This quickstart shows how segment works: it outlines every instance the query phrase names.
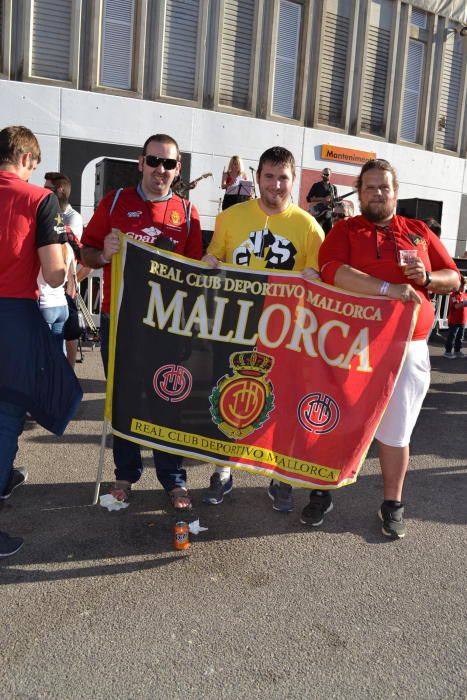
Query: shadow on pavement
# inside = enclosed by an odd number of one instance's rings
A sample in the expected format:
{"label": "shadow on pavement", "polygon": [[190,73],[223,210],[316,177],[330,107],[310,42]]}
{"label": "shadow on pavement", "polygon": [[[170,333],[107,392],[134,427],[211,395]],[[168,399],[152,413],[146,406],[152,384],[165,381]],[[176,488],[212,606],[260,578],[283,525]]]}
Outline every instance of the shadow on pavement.
{"label": "shadow on pavement", "polygon": [[[194,542],[210,542],[293,534],[325,538],[326,534],[353,534],[371,544],[386,544],[391,542],[382,536],[376,514],[381,502],[382,485],[380,474],[363,474],[355,485],[334,491],[334,509],[319,529],[307,528],[299,523],[300,512],[307,501],[307,490],[295,489],[295,511],[285,515],[273,511],[265,488],[267,480],[262,480],[263,486],[236,487],[220,506],[202,505],[202,489],[192,490],[195,506],[190,514],[175,514],[163,490],[135,489],[129,509],[112,513],[99,506],[92,506],[93,483],[81,483],[49,485],[25,485],[2,509],[2,527],[13,534],[19,529],[27,543],[13,560],[5,560],[0,567],[0,584],[17,583],[108,575],[160,567],[187,556],[186,552],[172,552],[172,528],[176,521],[182,519],[194,520],[198,518],[208,531],[192,538]],[[406,491],[406,516],[412,529],[413,521],[460,524],[465,522],[465,499],[460,492],[465,485],[465,475],[460,467],[437,469],[416,469],[408,473]],[[134,561],[133,557],[147,557],[144,561]],[[54,566],[57,562],[62,564],[59,571]],[[108,490],[103,483],[102,494]],[[156,558],[147,561],[148,555]],[[404,545],[404,540],[394,546]]]}

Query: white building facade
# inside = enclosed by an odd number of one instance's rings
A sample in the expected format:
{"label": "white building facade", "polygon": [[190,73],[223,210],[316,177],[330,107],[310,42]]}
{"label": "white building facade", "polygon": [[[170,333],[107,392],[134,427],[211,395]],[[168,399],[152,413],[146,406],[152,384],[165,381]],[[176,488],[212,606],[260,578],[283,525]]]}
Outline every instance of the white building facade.
{"label": "white building facade", "polygon": [[104,158],[135,160],[146,137],[155,132],[169,133],[181,144],[186,180],[211,172],[190,194],[201,213],[203,228],[211,230],[219,208],[221,175],[231,155],[240,154],[247,168],[256,168],[260,154],[271,145],[282,145],[293,151],[298,167],[294,198],[302,205],[308,187],[324,166],[330,166],[340,194],[350,191],[361,166],[342,155],[329,161],[324,145],[352,152],[371,152],[392,162],[399,174],[400,198],[440,213],[443,241],[452,255],[462,256],[467,245],[467,6],[464,0],[0,0],[0,125],[23,124],[37,133],[44,157],[33,180],[40,183],[46,170],[62,170],[73,178],[72,202],[88,221],[94,206],[95,164]]}

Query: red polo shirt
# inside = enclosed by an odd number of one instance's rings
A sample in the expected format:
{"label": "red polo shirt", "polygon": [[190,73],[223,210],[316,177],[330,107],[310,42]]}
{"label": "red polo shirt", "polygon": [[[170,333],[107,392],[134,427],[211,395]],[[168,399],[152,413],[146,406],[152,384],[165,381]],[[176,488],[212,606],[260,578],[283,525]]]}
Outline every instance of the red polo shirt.
{"label": "red polo shirt", "polygon": [[64,230],[63,219],[56,196],[47,189],[25,182],[14,172],[0,170],[0,298],[38,298],[37,278],[40,266],[37,249],[46,245],[60,243]]}
{"label": "red polo shirt", "polygon": [[[439,239],[423,222],[395,215],[387,227],[379,227],[361,215],[349,219],[337,222],[323,242],[319,251],[319,261],[322,280],[333,285],[336,272],[344,263],[379,279],[396,284],[407,284],[408,281],[399,264],[399,249],[415,249],[429,272],[448,268],[458,272],[457,267]],[[422,303],[412,340],[426,339],[432,327],[434,318],[434,310],[426,289],[417,285],[413,285],[422,299]]]}
{"label": "red polo shirt", "polygon": [[[199,215],[195,206],[175,194],[168,200],[152,202],[141,197],[134,187],[124,189],[120,194],[111,213],[110,212],[117,192],[111,192],[103,198],[85,229],[81,242],[85,246],[89,246],[98,249],[103,249],[105,237],[115,228],[133,238],[151,245],[160,246],[189,258],[199,260],[202,255],[202,239]],[[102,311],[108,313],[110,309],[110,277],[111,265],[105,265],[104,270],[104,285]],[[187,214],[189,210],[190,227],[187,226]]]}

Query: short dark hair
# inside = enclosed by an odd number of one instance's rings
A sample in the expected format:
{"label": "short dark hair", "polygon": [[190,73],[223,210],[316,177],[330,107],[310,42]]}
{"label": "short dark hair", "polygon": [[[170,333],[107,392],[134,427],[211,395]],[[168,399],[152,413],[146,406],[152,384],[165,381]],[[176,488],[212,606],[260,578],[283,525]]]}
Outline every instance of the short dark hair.
{"label": "short dark hair", "polygon": [[398,191],[399,184],[396,172],[392,165],[388,161],[384,159],[372,159],[367,161],[363,166],[359,175],[356,181],[355,185],[359,192],[360,192],[362,185],[362,181],[363,175],[367,172],[371,170],[379,170],[388,172],[392,174],[394,190]]}
{"label": "short dark hair", "polygon": [[31,130],[23,126],[11,126],[3,128],[0,132],[0,163],[8,163],[17,166],[22,155],[26,153],[31,153],[32,159],[40,163],[41,159],[41,152],[39,144],[36,137]]}
{"label": "short dark hair", "polygon": [[295,160],[293,154],[284,147],[276,146],[268,149],[262,154],[259,160],[257,171],[257,175],[259,178],[263,167],[266,162],[270,162],[274,165],[280,165],[291,168],[292,174],[295,175]]}
{"label": "short dark hair", "polygon": [[435,219],[432,217],[430,217],[426,219],[425,218],[424,222],[428,227],[431,231],[433,231],[438,238],[441,236],[441,232],[442,232],[440,223]]}
{"label": "short dark hair", "polygon": [[70,196],[71,190],[71,182],[70,178],[66,175],[62,173],[56,172],[48,172],[44,174],[44,179],[50,181],[55,188],[61,187],[66,198],[68,200]]}
{"label": "short dark hair", "polygon": [[180,150],[178,144],[176,140],[170,136],[166,134],[154,134],[147,138],[143,146],[142,153],[143,156],[146,155],[146,151],[148,146],[151,142],[156,142],[166,144],[171,144],[175,146],[177,153],[177,160],[180,160]]}

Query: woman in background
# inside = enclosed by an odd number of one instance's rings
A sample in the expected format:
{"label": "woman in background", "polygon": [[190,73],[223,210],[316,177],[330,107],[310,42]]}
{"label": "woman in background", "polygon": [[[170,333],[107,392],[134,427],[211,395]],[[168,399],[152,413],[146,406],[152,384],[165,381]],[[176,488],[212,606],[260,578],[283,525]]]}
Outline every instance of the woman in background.
{"label": "woman in background", "polygon": [[222,174],[221,188],[226,190],[222,204],[222,210],[226,209],[234,204],[245,201],[251,198],[251,182],[247,187],[242,183],[248,182],[248,178],[244,170],[244,166],[242,160],[239,155],[233,155],[230,160],[227,171],[224,170]]}

